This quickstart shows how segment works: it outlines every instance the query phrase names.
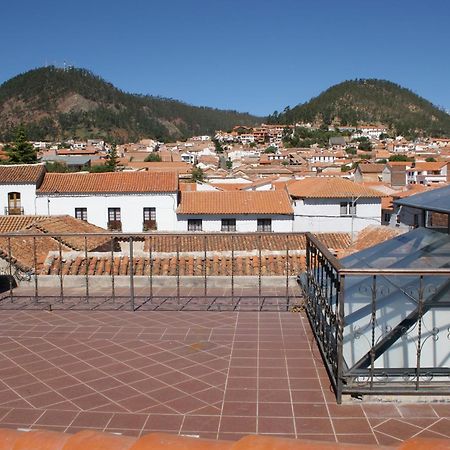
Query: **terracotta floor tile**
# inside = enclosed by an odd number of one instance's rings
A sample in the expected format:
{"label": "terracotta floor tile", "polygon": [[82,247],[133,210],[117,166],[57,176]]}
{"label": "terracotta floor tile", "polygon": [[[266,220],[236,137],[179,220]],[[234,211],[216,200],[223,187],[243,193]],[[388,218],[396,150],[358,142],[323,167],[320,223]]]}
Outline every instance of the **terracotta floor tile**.
{"label": "terracotta floor tile", "polygon": [[421,417],[438,417],[435,411],[430,404],[401,404],[403,405],[398,405],[398,409],[401,415],[406,418]]}
{"label": "terracotta floor tile", "polygon": [[157,415],[149,415],[148,419],[143,428],[144,434],[154,431],[164,431],[179,432],[183,419],[182,415],[167,415],[159,414]]}
{"label": "terracotta floor tile", "polygon": [[222,414],[225,416],[252,416],[252,417],[256,416],[257,407],[256,403],[248,402],[224,402],[223,407]]}
{"label": "terracotta floor tile", "polygon": [[405,440],[410,438],[421,431],[421,428],[396,419],[388,419],[387,421],[375,427],[374,426],[374,431],[380,432],[384,434],[400,440]]}
{"label": "terracotta floor tile", "polygon": [[27,409],[15,408],[5,415],[1,420],[2,427],[5,424],[16,424],[22,426],[28,426],[34,423],[44,412],[43,410],[33,409]]}
{"label": "terracotta floor tile", "polygon": [[369,433],[367,434],[336,434],[337,439],[338,443],[344,443],[364,445],[377,445],[378,443],[373,433]]}
{"label": "terracotta floor tile", "polygon": [[111,420],[108,424],[108,428],[119,428],[126,429],[141,430],[147,420],[148,416],[144,414],[115,413]]}
{"label": "terracotta floor tile", "polygon": [[220,422],[219,433],[239,433],[252,434],[256,432],[256,417],[246,417],[238,416],[240,417],[227,416],[223,416]]}
{"label": "terracotta floor tile", "polygon": [[372,430],[370,425],[367,419],[363,418],[333,418],[332,421],[336,434],[371,434]]}
{"label": "terracotta floor tile", "polygon": [[298,434],[330,434],[334,433],[333,427],[330,419],[326,418],[295,418],[295,421]]}
{"label": "terracotta floor tile", "polygon": [[217,432],[219,426],[220,418],[219,416],[188,415],[186,415],[184,419],[183,424],[181,429],[181,433],[190,432],[188,433],[203,432]]}
{"label": "terracotta floor tile", "polygon": [[295,434],[294,423],[293,419],[282,418],[278,417],[258,417],[258,434],[262,433],[279,434]]}
{"label": "terracotta floor tile", "polygon": [[55,426],[66,427],[70,425],[79,412],[75,411],[66,411],[50,410],[46,410],[43,415],[39,417],[39,418],[35,423],[36,426],[40,426],[44,425],[49,426]]}
{"label": "terracotta floor tile", "polygon": [[387,418],[391,417],[393,418],[397,417],[401,417],[396,405],[384,403],[380,403],[376,404],[363,404],[362,407],[364,411],[366,416],[370,418]]}
{"label": "terracotta floor tile", "polygon": [[293,405],[295,417],[303,417],[307,418],[312,417],[328,417],[328,410],[324,404],[316,403],[315,404],[311,403],[294,403]]}
{"label": "terracotta floor tile", "polygon": [[293,413],[292,404],[290,403],[261,403],[261,401],[258,405],[258,416],[263,417],[292,417]]}

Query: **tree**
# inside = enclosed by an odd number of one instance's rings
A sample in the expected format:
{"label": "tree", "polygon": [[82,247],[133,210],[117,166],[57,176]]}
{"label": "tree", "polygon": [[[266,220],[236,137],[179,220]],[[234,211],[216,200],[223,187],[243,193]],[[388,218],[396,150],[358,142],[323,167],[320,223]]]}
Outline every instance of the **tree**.
{"label": "tree", "polygon": [[112,171],[115,171],[118,164],[118,158],[117,154],[116,145],[112,143],[111,149],[108,156],[107,161],[105,165]]}
{"label": "tree", "polygon": [[5,150],[9,158],[8,162],[14,164],[31,164],[37,162],[37,153],[33,146],[28,142],[26,134],[24,129],[22,126],[16,129],[16,134],[14,143],[5,147]]}
{"label": "tree", "polygon": [[355,147],[350,147],[346,149],[346,153],[349,154],[354,155],[358,152],[357,151]]}
{"label": "tree", "polygon": [[433,157],[427,157],[425,161],[428,162],[436,162],[436,159]]}
{"label": "tree", "polygon": [[272,153],[273,154],[277,152],[277,147],[273,146],[271,146],[267,147],[264,151],[264,153],[268,154]]}
{"label": "tree", "polygon": [[367,140],[368,141],[363,141],[359,143],[358,148],[360,150],[368,151],[372,150],[372,144]]}
{"label": "tree", "polygon": [[389,161],[396,162],[394,161],[401,162],[411,161],[411,159],[404,155],[393,155],[389,157]]}
{"label": "tree", "polygon": [[218,140],[214,138],[212,140],[215,146],[215,149],[216,153],[223,153],[224,150],[222,145],[221,144]]}
{"label": "tree", "polygon": [[233,166],[233,162],[231,160],[227,160],[226,163],[226,168],[229,170],[231,170]]}
{"label": "tree", "polygon": [[199,167],[194,167],[191,174],[191,178],[193,182],[202,182],[205,180],[205,176],[203,170]]}
{"label": "tree", "polygon": [[159,154],[157,153],[151,153],[143,160],[146,162],[161,162],[161,158]]}

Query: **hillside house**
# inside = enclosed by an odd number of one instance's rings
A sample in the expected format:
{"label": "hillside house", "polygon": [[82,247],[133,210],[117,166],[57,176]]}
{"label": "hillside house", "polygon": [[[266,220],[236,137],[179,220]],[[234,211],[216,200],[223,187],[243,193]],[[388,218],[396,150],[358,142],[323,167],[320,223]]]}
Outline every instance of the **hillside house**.
{"label": "hillside house", "polygon": [[365,164],[359,164],[356,169],[354,173],[354,181],[359,183],[368,182],[375,182],[380,181],[382,177],[382,173],[385,166],[385,164],[376,164],[369,163]]}
{"label": "hillside house", "polygon": [[409,168],[407,172],[407,180],[408,184],[419,184],[428,185],[441,183],[445,183],[450,180],[450,175],[447,162],[421,162],[413,165],[413,167]]}

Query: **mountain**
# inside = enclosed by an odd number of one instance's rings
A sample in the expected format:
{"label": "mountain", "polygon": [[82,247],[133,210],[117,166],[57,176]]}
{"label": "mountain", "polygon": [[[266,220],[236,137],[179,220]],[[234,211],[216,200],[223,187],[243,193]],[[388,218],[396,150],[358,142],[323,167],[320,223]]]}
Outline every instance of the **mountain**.
{"label": "mountain", "polygon": [[269,122],[276,123],[285,123],[308,122],[323,125],[337,124],[355,126],[362,123],[376,123],[388,125],[391,130],[406,136],[423,135],[444,136],[450,136],[450,115],[430,102],[409,90],[389,81],[373,79],[357,79],[359,80],[345,81],[331,87],[306,103],[298,105],[291,109],[287,107],[283,113],[269,116]]}
{"label": "mountain", "polygon": [[183,139],[193,135],[210,134],[219,129],[227,130],[238,124],[251,126],[261,122],[260,118],[248,114],[203,107],[196,107],[176,100],[158,97],[131,94],[124,92],[87,70],[76,68],[62,69],[51,66],[32,70],[11,79],[0,85],[0,140],[7,141],[13,139],[14,129],[20,124],[24,125],[30,140],[62,140],[70,138],[105,138],[119,142],[135,141],[141,138],[155,138],[161,140]]}

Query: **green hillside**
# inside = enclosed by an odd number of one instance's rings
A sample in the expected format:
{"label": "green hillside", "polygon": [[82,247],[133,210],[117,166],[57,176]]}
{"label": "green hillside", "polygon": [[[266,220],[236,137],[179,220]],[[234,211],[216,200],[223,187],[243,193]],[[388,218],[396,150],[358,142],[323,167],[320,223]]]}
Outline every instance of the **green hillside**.
{"label": "green hillside", "polygon": [[309,122],[318,125],[326,125],[335,124],[355,126],[362,123],[376,123],[388,125],[390,129],[406,136],[423,135],[444,136],[450,136],[450,115],[435,106],[430,102],[411,91],[389,81],[373,79],[357,79],[359,80],[346,81],[331,87],[306,103],[298,105],[292,109],[286,108],[283,113],[271,115],[268,120],[273,123],[284,123]]}
{"label": "green hillside", "polygon": [[210,134],[219,129],[229,129],[238,124],[253,125],[260,123],[261,119],[248,114],[203,107],[196,107],[176,100],[152,96],[136,95],[123,92],[101,78],[84,69],[73,68],[62,69],[51,66],[32,70],[8,80],[0,86],[0,140],[7,141],[13,138],[13,131],[18,124],[24,124],[29,138],[33,140],[79,138],[91,137],[113,139],[118,142],[135,141],[143,137],[164,140],[182,139],[197,134]]}

